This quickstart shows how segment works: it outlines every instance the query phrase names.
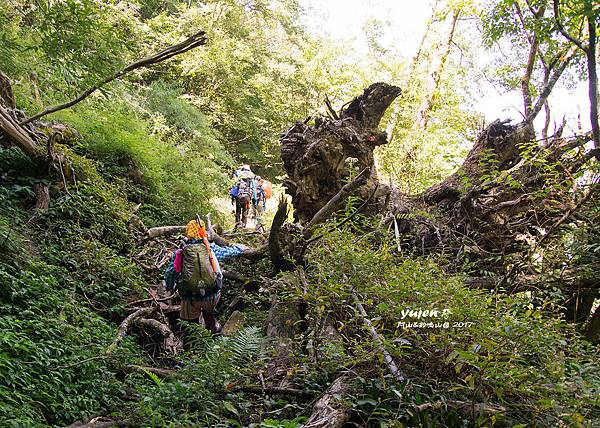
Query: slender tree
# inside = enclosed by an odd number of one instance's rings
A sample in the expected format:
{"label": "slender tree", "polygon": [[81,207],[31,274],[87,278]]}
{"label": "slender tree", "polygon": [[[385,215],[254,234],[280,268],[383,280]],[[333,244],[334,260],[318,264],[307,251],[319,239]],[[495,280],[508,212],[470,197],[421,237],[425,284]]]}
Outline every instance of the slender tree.
{"label": "slender tree", "polygon": [[[596,48],[598,40],[597,29],[597,22],[600,17],[600,7],[596,1],[590,0],[586,0],[576,3],[580,7],[576,9],[571,8],[567,9],[566,14],[561,11],[561,4],[560,0],[553,0],[554,19],[558,30],[565,38],[574,44],[585,53],[586,58],[589,84],[590,119],[594,143],[596,149],[600,149],[600,128],[598,120],[598,81],[596,61]],[[581,28],[586,25],[586,32],[581,31],[575,36],[567,26],[566,23],[571,23],[571,27],[577,28]]]}

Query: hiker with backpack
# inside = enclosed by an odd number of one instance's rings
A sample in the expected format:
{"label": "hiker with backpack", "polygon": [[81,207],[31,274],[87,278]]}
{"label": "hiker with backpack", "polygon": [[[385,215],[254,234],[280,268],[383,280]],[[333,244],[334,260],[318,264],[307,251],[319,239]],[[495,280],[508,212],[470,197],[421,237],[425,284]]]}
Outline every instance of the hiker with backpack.
{"label": "hiker with backpack", "polygon": [[255,197],[256,189],[254,183],[254,179],[255,175],[252,172],[249,165],[241,165],[243,166],[234,173],[234,177],[237,181],[231,189],[230,193],[232,204],[235,204],[236,209],[235,228],[241,227],[245,228],[247,224],[247,218],[251,202]]}
{"label": "hiker with backpack", "polygon": [[219,263],[233,257],[243,254],[246,249],[243,245],[221,246],[209,242],[206,231],[198,215],[195,220],[190,221],[186,227],[186,241],[182,248],[174,252],[164,276],[166,289],[170,291],[176,288],[181,299],[180,320],[198,323],[201,314],[204,320],[206,328],[214,334],[221,332],[221,326],[215,316],[215,308],[220,299],[223,277]]}
{"label": "hiker with backpack", "polygon": [[254,178],[254,174],[251,170],[250,166],[247,164],[242,164],[238,169],[234,171],[233,176],[235,180],[243,179]]}

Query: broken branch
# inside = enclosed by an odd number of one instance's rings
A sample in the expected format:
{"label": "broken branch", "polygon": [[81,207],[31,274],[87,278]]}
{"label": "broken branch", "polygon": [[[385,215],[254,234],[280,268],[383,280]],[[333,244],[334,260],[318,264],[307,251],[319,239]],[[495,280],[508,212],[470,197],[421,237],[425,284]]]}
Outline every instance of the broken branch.
{"label": "broken branch", "polygon": [[197,47],[205,44],[207,39],[204,31],[199,31],[182,42],[167,48],[153,55],[144,58],[135,62],[116,72],[82,93],[77,98],[56,106],[50,107],[34,115],[20,123],[21,126],[47,115],[70,107],[82,101],[103,86],[111,82],[136,69],[156,64],[164,61],[172,57],[186,52]]}
{"label": "broken branch", "polygon": [[185,232],[185,226],[164,226],[160,227],[156,227],[148,229],[146,233],[146,239],[150,239],[169,234],[180,233]]}
{"label": "broken branch", "polygon": [[377,346],[384,357],[384,361],[385,361],[391,373],[398,382],[402,382],[406,381],[406,377],[401,373],[394,361],[392,357],[386,349],[382,338],[377,332],[373,326],[371,321],[368,316],[362,304],[355,293],[352,293],[353,298],[359,311],[361,317],[363,321],[367,327]]}
{"label": "broken branch", "polygon": [[125,318],[119,327],[118,334],[114,341],[108,348],[106,352],[107,354],[111,354],[117,347],[122,341],[130,327],[130,325],[138,319],[143,317],[148,316],[155,312],[159,308],[155,307],[148,307],[146,308],[142,308],[136,311]]}
{"label": "broken branch", "polygon": [[342,187],[339,192],[330,199],[312,218],[307,225],[304,234],[305,239],[311,236],[312,231],[311,229],[318,224],[326,220],[334,211],[338,209],[341,202],[352,192],[362,185],[370,175],[372,169],[366,168],[360,172],[356,178]]}

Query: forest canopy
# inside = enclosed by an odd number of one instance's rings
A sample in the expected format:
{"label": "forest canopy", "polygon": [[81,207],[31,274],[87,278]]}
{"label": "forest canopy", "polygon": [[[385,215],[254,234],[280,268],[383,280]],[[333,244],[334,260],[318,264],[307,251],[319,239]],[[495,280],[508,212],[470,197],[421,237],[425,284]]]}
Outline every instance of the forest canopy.
{"label": "forest canopy", "polygon": [[[0,425],[92,427],[129,426],[349,427],[526,426],[592,427],[600,423],[600,243],[598,85],[597,71],[600,6],[593,0],[433,0],[429,2],[392,1],[236,0],[0,0]],[[190,244],[189,225],[194,219],[206,229],[207,258],[224,248],[238,256],[221,260],[222,286],[212,309],[225,326],[220,334],[211,334],[207,309],[187,323],[181,271],[177,290],[168,289],[166,272]],[[244,207],[240,203],[240,182],[259,187],[258,175],[272,184],[273,197],[261,199],[256,189]],[[245,206],[250,225],[238,217]],[[251,182],[239,176],[252,168]]]}

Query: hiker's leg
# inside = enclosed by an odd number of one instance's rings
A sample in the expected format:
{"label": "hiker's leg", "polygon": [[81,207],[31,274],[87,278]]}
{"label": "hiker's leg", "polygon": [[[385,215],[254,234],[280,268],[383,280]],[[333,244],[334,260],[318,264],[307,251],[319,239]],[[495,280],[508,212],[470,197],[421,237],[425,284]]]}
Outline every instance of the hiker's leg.
{"label": "hiker's leg", "polygon": [[182,333],[182,338],[184,346],[184,349],[189,350],[189,331],[187,327],[190,324],[199,324],[200,322],[199,318],[201,313],[201,307],[197,303],[197,302],[182,298],[181,303],[179,326]]}
{"label": "hiker's leg", "polygon": [[262,218],[264,211],[263,201],[259,201],[256,207],[256,216],[255,214],[256,220],[256,229],[257,231],[264,230],[262,223]]}
{"label": "hiker's leg", "polygon": [[242,212],[242,224],[245,229],[247,224],[247,219],[249,208],[250,203],[249,199],[248,199],[244,201],[244,204]]}
{"label": "hiker's leg", "polygon": [[216,318],[214,310],[203,310],[203,316],[205,323],[206,327],[211,333],[216,334],[220,332],[222,328],[220,324]]}
{"label": "hiker's leg", "polygon": [[221,294],[220,290],[213,295],[209,297],[202,302],[202,313],[204,320],[206,328],[214,334],[221,332],[221,325],[217,320],[215,314],[215,309],[220,299]]}
{"label": "hiker's leg", "polygon": [[241,223],[241,219],[243,206],[239,199],[237,197],[236,200],[236,217],[235,221],[236,225],[234,226],[238,227]]}

